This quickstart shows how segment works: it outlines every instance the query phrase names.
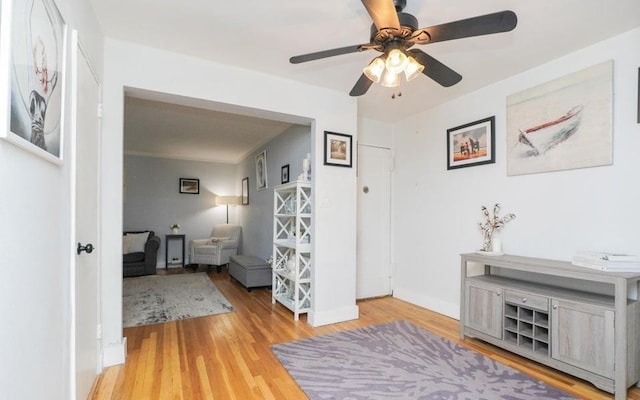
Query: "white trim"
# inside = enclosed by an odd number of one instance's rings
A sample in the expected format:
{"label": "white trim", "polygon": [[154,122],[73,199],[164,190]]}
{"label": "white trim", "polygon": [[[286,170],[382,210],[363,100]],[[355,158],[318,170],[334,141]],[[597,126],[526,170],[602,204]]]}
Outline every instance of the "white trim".
{"label": "white trim", "polygon": [[111,343],[107,345],[103,346],[103,364],[104,368],[115,365],[124,364],[127,356],[127,338],[123,336],[118,343]]}
{"label": "white trim", "polygon": [[396,287],[393,291],[393,297],[427,309],[450,317],[455,319],[459,319],[459,305],[454,303],[445,302],[437,298],[429,296],[426,296],[422,293],[416,292],[400,287]]}
{"label": "white trim", "polygon": [[352,306],[344,307],[343,308],[317,312],[313,311],[309,312],[308,317],[308,322],[311,326],[315,327],[357,319],[359,318],[359,308],[356,304]]}

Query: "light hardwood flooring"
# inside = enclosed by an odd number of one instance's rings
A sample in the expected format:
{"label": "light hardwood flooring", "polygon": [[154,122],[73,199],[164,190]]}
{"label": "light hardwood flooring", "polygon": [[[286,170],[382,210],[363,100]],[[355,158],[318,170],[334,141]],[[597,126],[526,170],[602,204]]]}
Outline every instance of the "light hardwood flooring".
{"label": "light hardwood flooring", "polygon": [[[91,398],[96,400],[145,399],[239,399],[285,399],[289,400],[306,399],[304,394],[271,352],[269,345],[323,334],[404,319],[442,336],[466,346],[580,398],[593,400],[614,398],[610,394],[600,391],[590,384],[471,338],[460,342],[458,335],[458,321],[390,297],[359,301],[360,316],[357,320],[315,328],[308,325],[304,315],[298,322],[294,322],[292,313],[280,305],[271,305],[271,291],[259,288],[249,293],[235,281],[230,280],[226,271],[219,273],[212,271],[209,275],[224,295],[233,305],[235,312],[166,323],[125,329],[123,335],[127,337],[128,355],[125,365],[108,367],[97,380]],[[634,387],[628,393],[628,398],[640,400],[640,389]]]}

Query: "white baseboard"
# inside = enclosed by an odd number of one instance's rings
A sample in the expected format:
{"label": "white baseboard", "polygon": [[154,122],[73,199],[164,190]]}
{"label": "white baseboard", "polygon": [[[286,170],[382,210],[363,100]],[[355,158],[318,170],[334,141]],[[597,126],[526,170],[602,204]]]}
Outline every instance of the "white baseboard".
{"label": "white baseboard", "polygon": [[313,311],[308,314],[308,322],[311,326],[316,327],[341,322],[358,319],[359,315],[359,308],[356,304],[352,306],[346,307],[326,311],[314,312]]}
{"label": "white baseboard", "polygon": [[126,359],[127,353],[127,338],[123,337],[120,342],[116,343],[111,343],[107,345],[103,348],[103,367],[107,367],[115,365],[124,364]]}
{"label": "white baseboard", "polygon": [[445,302],[439,299],[424,295],[424,293],[420,293],[400,287],[395,287],[393,291],[393,297],[397,298],[430,310],[450,317],[455,319],[459,319],[459,304]]}

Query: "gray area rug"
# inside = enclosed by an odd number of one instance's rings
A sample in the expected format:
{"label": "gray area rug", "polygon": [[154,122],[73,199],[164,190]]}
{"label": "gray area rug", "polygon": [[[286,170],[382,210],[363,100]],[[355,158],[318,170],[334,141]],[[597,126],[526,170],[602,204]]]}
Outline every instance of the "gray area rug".
{"label": "gray area rug", "polygon": [[405,321],[396,321],[391,323],[352,330],[271,346],[273,352],[311,400],[343,399],[356,400],[394,399],[447,400],[540,399],[575,399],[560,391],[476,352],[447,340]]}
{"label": "gray area rug", "polygon": [[123,279],[123,327],[128,327],[152,324],[175,320],[232,312],[233,308],[205,273],[193,273],[195,274],[155,275],[127,278]]}

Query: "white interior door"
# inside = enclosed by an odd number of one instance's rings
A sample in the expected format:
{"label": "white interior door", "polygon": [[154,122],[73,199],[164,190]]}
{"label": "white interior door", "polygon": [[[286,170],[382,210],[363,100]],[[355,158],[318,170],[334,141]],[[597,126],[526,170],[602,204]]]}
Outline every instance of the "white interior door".
{"label": "white interior door", "polygon": [[[99,241],[99,151],[99,141],[100,123],[98,112],[100,97],[100,86],[84,54],[78,44],[75,31],[73,41],[74,56],[72,62],[75,73],[71,75],[77,79],[72,91],[75,127],[75,229],[77,246],[95,246]],[[76,399],[86,399],[97,375],[101,368],[98,325],[99,321],[99,254],[98,249],[85,248],[84,252],[77,250],[75,274],[75,333],[75,383]]]}
{"label": "white interior door", "polygon": [[357,239],[357,276],[356,297],[360,299],[388,295],[392,293],[391,282],[392,275],[390,254],[391,202],[391,156],[390,149],[363,145],[358,145],[358,176]]}

